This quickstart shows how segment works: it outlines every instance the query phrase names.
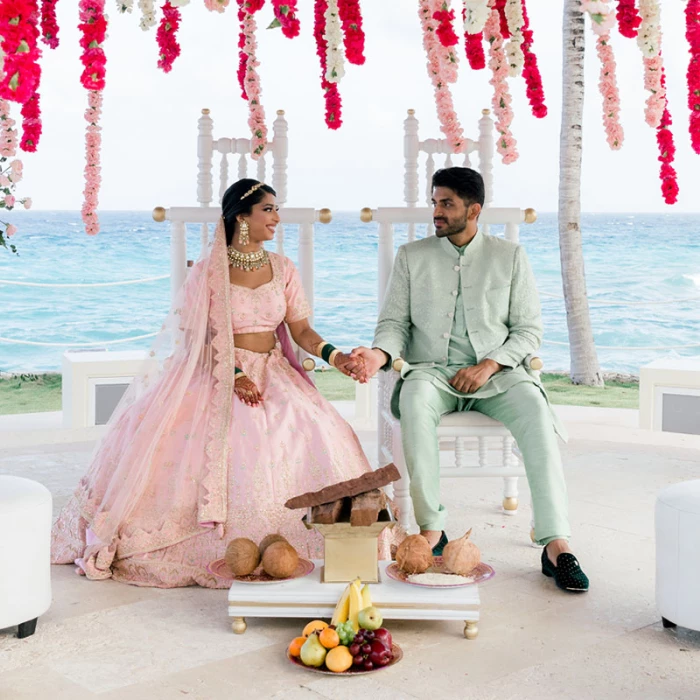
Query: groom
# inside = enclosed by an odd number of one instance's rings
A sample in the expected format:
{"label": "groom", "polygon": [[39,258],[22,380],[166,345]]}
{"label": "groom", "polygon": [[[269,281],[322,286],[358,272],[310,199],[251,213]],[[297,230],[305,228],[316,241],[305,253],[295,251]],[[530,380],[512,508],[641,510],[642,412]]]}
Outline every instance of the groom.
{"label": "groom", "polygon": [[536,283],[522,246],[480,232],[477,223],[486,196],[482,176],[470,168],[452,167],[436,171],[432,179],[435,235],[399,247],[383,307],[380,314],[372,348],[358,347],[351,353],[357,360],[354,376],[365,382],[380,369],[391,370],[392,362],[403,355],[406,361],[392,399],[392,412],[400,419],[403,444],[410,480],[410,488],[417,524],[437,555],[448,541],[444,532],[446,512],[440,501],[439,450],[436,429],[444,413],[475,410],[502,422],[511,432],[522,454],[532,495],[536,541],[543,546],[542,573],[553,578],[560,588],[570,591],[587,591],[589,582],[570,549],[567,496],[557,438],[564,432],[551,410],[540,381],[522,366],[526,356],[538,350],[543,332]]}

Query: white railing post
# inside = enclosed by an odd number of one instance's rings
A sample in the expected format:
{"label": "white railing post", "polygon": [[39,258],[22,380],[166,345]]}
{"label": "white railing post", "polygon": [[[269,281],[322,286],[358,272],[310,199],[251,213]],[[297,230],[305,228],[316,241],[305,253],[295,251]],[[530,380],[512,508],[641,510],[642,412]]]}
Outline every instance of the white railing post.
{"label": "white railing post", "polygon": [[299,228],[298,258],[299,264],[299,271],[304,291],[311,306],[311,316],[308,321],[313,328],[314,304],[314,224],[309,222],[303,222]]}
{"label": "white railing post", "polygon": [[482,117],[479,121],[479,170],[484,180],[485,188],[485,207],[489,206],[493,200],[493,171],[494,149],[494,125],[488,108],[482,111]]}
{"label": "white railing post", "polygon": [[505,238],[509,241],[515,243],[519,243],[519,228],[518,224],[512,223],[507,223],[505,226]]}
{"label": "white railing post", "polygon": [[287,200],[287,170],[288,148],[288,124],[284,115],[284,110],[278,110],[276,119],[273,124],[273,136],[272,152],[273,156],[272,175],[272,186],[277,194],[277,202],[280,207],[283,207]]}
{"label": "white railing post", "polygon": [[171,261],[171,303],[174,302],[176,295],[185,279],[187,268],[186,233],[186,225],[184,222],[176,221],[171,223],[171,249],[170,253]]}
{"label": "white railing post", "polygon": [[[415,116],[415,109],[409,109],[407,117],[404,122],[404,199],[407,207],[416,207],[419,200],[419,187],[418,164],[420,145],[418,134],[419,123]],[[408,241],[415,241],[415,224],[411,223],[408,227]]]}
{"label": "white railing post", "polygon": [[201,115],[198,121],[198,144],[197,148],[198,162],[197,189],[197,199],[201,206],[205,207],[210,205],[213,197],[213,179],[212,175],[213,161],[213,147],[212,143],[213,121],[209,115],[210,109],[202,109]]}

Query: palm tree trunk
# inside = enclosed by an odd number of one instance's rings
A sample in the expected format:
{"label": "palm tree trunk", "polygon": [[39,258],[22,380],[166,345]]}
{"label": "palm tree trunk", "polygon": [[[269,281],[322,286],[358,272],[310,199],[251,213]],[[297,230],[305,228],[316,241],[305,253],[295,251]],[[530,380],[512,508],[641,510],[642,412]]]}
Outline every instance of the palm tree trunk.
{"label": "palm tree trunk", "polygon": [[563,69],[562,116],[560,139],[560,175],[558,217],[561,266],[570,345],[571,377],[573,383],[594,386],[604,386],[599,366],[592,332],[586,286],[580,221],[581,217],[581,198],[580,194],[581,176],[583,108],[584,98],[584,54],[585,50],[584,19],[579,0],[564,0],[563,27]]}

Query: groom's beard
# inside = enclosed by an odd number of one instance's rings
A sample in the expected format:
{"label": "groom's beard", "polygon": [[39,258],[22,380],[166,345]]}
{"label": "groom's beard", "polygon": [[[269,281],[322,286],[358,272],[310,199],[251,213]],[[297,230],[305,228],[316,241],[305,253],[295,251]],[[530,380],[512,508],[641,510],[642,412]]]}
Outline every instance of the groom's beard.
{"label": "groom's beard", "polygon": [[434,223],[440,221],[444,222],[443,226],[435,229],[436,235],[438,237],[445,237],[462,233],[467,229],[467,215],[465,214],[462,218],[454,219],[449,219],[442,217],[434,219]]}

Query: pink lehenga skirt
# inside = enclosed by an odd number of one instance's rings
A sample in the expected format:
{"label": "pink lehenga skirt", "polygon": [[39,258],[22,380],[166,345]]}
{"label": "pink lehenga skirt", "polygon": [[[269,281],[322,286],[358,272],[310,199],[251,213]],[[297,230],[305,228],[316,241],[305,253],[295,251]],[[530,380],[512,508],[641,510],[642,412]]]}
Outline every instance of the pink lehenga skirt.
{"label": "pink lehenga skirt", "polygon": [[[257,543],[267,534],[280,533],[306,558],[323,558],[323,539],[315,530],[307,530],[301,520],[304,511],[286,509],[283,504],[291,497],[361,475],[370,468],[356,435],[331,404],[292,367],[278,347],[265,354],[236,349],[236,364],[244,370],[261,391],[263,399],[258,407],[250,407],[235,398],[228,438],[229,442],[228,499],[227,518],[223,528],[198,528],[185,539],[162,546],[164,527],[158,532],[149,533],[143,522],[196,520],[196,503],[182,505],[173,493],[173,511],[155,518],[150,514],[134,511],[119,538],[126,538],[137,529],[141,538],[151,539],[150,546],[140,546],[141,551],[120,558],[118,546],[90,561],[80,559],[91,537],[74,497],[54,524],[52,558],[54,563],[81,563],[80,572],[97,579],[110,577],[130,584],[165,588],[196,585],[214,588],[228,587],[227,582],[207,572],[207,564],[223,556],[228,542],[236,537],[246,537]],[[188,447],[187,442],[192,439],[195,405],[186,398],[197,393],[192,386],[182,404],[172,429],[162,437],[156,453],[158,471],[167,479],[168,468]],[[395,542],[399,533],[386,530],[380,538],[380,558],[388,559],[390,544]]]}

